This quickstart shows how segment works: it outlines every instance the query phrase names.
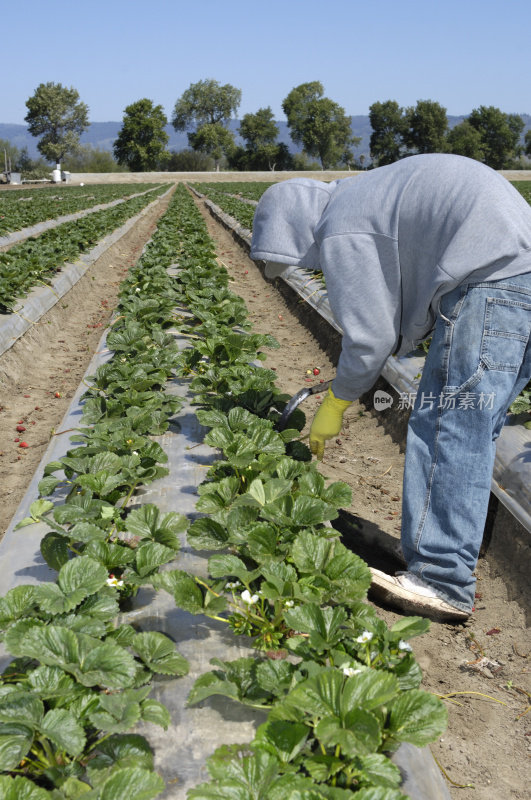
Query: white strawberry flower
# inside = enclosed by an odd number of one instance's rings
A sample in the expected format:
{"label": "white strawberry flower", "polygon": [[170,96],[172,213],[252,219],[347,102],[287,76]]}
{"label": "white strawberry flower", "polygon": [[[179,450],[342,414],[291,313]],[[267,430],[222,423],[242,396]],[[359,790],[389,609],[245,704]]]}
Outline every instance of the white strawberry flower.
{"label": "white strawberry flower", "polygon": [[366,630],[360,635],[356,639],[357,642],[362,644],[367,643],[371,641],[373,637],[373,633]]}
{"label": "white strawberry flower", "polygon": [[232,582],[227,582],[225,586],[226,589],[235,589],[242,585],[241,584],[239,581],[236,581]]}
{"label": "white strawberry flower", "polygon": [[363,670],[352,667],[347,665],[343,665],[342,670],[343,674],[347,677],[351,677],[355,675],[360,674]]}
{"label": "white strawberry flower", "polygon": [[108,586],[118,587],[119,588],[123,586],[125,581],[117,579],[114,575],[109,576],[109,577],[106,582]]}
{"label": "white strawberry flower", "polygon": [[398,643],[398,649],[403,651],[410,652],[412,651],[412,647],[406,641],[402,640],[401,639]]}
{"label": "white strawberry flower", "polygon": [[294,601],[290,599],[286,600],[285,599],[284,606],[287,608],[292,608],[294,605]]}
{"label": "white strawberry flower", "polygon": [[251,605],[256,604],[260,597],[256,594],[251,595],[248,589],[242,591],[241,598],[245,604]]}

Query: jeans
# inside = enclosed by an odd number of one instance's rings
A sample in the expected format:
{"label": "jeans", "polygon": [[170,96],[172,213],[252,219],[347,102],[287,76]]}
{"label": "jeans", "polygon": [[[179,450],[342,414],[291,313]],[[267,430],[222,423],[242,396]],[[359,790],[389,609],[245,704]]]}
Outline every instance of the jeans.
{"label": "jeans", "polygon": [[402,547],[409,571],[431,585],[437,595],[463,611],[471,611],[474,601],[475,580],[474,573],[482,540],[488,505],[495,452],[495,442],[503,426],[508,407],[531,379],[531,276],[530,272],[512,278],[460,286],[442,297],[436,324],[408,428],[403,498]]}

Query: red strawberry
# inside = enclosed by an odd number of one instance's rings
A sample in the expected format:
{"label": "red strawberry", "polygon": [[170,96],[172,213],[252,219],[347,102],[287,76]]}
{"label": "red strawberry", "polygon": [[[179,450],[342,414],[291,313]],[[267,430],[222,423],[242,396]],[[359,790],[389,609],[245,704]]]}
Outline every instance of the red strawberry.
{"label": "red strawberry", "polygon": [[313,370],[313,374],[316,376],[320,374],[320,369],[316,367]]}
{"label": "red strawberry", "polygon": [[26,430],[26,429],[23,425],[19,424],[16,427],[17,432],[22,432]]}
{"label": "red strawberry", "polygon": [[23,448],[27,448],[30,446],[25,442],[20,442],[19,447]]}

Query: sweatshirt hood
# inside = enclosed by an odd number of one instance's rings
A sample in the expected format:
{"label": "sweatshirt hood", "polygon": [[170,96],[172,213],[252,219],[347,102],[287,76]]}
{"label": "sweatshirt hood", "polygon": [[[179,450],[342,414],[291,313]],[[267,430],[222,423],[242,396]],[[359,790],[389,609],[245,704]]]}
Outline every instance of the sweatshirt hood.
{"label": "sweatshirt hood", "polygon": [[319,249],[314,237],[314,230],[323,212],[327,205],[336,182],[330,184],[307,178],[294,178],[273,185],[266,190],[258,203],[254,216],[252,242],[250,257],[254,260],[262,260],[276,264],[295,265],[315,269],[319,267]]}

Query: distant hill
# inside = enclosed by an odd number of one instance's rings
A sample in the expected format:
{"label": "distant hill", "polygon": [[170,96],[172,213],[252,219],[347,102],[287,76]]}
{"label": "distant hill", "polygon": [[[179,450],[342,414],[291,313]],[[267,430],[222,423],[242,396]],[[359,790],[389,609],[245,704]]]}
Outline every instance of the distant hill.
{"label": "distant hill", "polygon": [[[108,122],[92,122],[87,130],[81,135],[81,143],[91,145],[112,152],[113,144],[123,123],[110,121]],[[29,133],[25,125],[10,124],[0,123],[0,139],[4,139],[20,149],[26,147],[31,158],[39,157],[37,146],[38,140]],[[360,145],[353,150],[357,159],[362,155],[369,160],[369,144],[372,130],[368,115],[357,115],[351,117],[353,135],[361,138]],[[166,128],[169,138],[169,149],[178,151],[188,146],[187,133],[176,132],[170,124]],[[278,141],[286,144],[292,153],[299,152],[300,148],[294,145],[290,137],[286,121],[276,121],[279,131]],[[239,145],[243,143],[237,132],[240,120],[231,120],[230,127],[236,135],[236,140]],[[447,116],[450,128],[463,121],[466,116]],[[524,134],[531,126],[531,115],[525,114],[520,114],[525,124]]]}

